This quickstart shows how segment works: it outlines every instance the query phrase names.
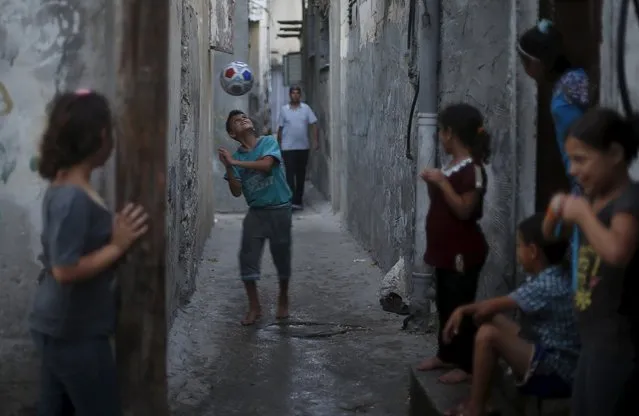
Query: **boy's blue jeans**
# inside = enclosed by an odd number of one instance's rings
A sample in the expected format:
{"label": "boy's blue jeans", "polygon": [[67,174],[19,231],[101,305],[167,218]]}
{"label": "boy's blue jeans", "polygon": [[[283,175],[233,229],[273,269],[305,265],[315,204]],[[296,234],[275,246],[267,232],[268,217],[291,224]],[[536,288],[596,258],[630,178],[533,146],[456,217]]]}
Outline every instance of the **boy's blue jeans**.
{"label": "boy's blue jeans", "polygon": [[117,370],[108,337],[65,339],[56,338],[37,332],[31,332],[42,360],[40,401],[38,408],[38,416],[121,416],[122,412],[117,381]]}

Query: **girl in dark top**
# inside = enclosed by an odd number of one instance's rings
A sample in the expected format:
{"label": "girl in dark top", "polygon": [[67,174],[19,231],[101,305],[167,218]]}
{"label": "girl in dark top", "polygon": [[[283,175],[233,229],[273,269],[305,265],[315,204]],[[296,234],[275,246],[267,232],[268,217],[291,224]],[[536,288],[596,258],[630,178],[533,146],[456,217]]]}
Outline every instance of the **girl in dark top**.
{"label": "girl in dark top", "polygon": [[65,93],[55,98],[52,104],[47,127],[43,135],[40,149],[39,174],[50,183],[43,199],[42,261],[43,265],[29,322],[36,345],[42,357],[41,374],[41,394],[38,416],[117,416],[123,414],[119,401],[115,363],[109,340],[114,330],[116,313],[112,288],[114,264],[146,230],[147,216],[141,207],[130,204],[114,218],[89,181],[93,170],[103,165],[110,155],[113,145],[111,133],[111,113],[106,99],[98,94],[84,89],[73,93]]}
{"label": "girl in dark top", "polygon": [[[615,110],[595,109],[588,112],[570,128],[565,144],[565,150],[570,159],[570,172],[583,190],[584,196],[559,194],[553,198],[544,225],[544,235],[555,236],[558,224],[565,235],[578,229],[581,241],[573,259],[573,284],[582,348],[574,378],[572,411],[574,415],[585,416],[621,415],[638,415],[636,362],[633,376],[633,359],[637,359],[638,346],[637,339],[639,255],[639,185],[631,180],[628,170],[632,161],[636,158],[639,144],[636,137],[635,122],[624,120]],[[623,396],[624,386],[628,389]]]}
{"label": "girl in dark top", "polygon": [[425,360],[417,368],[424,371],[442,368],[451,370],[440,377],[441,382],[450,384],[466,381],[472,368],[472,356],[475,328],[471,320],[464,321],[458,336],[449,345],[442,342],[442,330],[453,311],[458,307],[474,302],[480,273],[487,257],[488,247],[485,237],[478,222],[483,213],[483,205],[487,179],[483,164],[487,162],[490,154],[490,137],[484,129],[482,114],[475,108],[466,104],[455,104],[444,109],[439,116],[439,137],[445,152],[453,158],[444,169],[425,169],[420,176],[428,185],[431,205],[426,219],[426,231],[427,249],[423,260],[434,269],[436,280],[436,301],[439,317],[438,351],[436,356]]}

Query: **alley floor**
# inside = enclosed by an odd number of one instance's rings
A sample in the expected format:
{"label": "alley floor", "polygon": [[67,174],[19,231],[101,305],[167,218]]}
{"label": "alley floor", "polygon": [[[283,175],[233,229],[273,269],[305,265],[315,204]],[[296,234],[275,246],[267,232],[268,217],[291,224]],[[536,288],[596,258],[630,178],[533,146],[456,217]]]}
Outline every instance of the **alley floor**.
{"label": "alley floor", "polygon": [[174,416],[348,416],[359,414],[378,416],[402,416],[407,414],[408,388],[408,367],[429,351],[425,337],[401,331],[402,317],[382,312],[378,300],[378,288],[382,274],[365,251],[344,231],[326,203],[316,202],[302,213],[294,215],[293,269],[294,275],[291,285],[291,316],[287,324],[276,324],[274,312],[277,289],[277,281],[267,246],[264,254],[262,282],[259,286],[264,315],[257,327],[242,327],[239,323],[246,309],[245,293],[238,277],[237,258],[242,218],[240,214],[218,214],[215,226],[205,248],[197,282],[197,290],[189,304],[180,310],[171,333],[169,357],[171,399]]}

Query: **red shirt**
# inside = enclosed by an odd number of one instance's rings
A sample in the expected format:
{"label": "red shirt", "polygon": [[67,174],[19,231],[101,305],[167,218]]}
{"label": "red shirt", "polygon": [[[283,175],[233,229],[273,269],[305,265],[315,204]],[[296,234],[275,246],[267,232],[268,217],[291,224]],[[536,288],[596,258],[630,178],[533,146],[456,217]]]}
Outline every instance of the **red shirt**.
{"label": "red shirt", "polygon": [[469,192],[476,191],[480,193],[479,201],[469,219],[459,219],[446,201],[442,192],[436,185],[429,183],[430,208],[426,218],[426,236],[427,248],[423,260],[432,267],[460,271],[482,266],[485,261],[488,253],[488,245],[478,221],[483,216],[483,202],[486,189],[486,172],[482,166],[474,163],[471,159],[467,159],[443,170],[455,192],[461,195]]}

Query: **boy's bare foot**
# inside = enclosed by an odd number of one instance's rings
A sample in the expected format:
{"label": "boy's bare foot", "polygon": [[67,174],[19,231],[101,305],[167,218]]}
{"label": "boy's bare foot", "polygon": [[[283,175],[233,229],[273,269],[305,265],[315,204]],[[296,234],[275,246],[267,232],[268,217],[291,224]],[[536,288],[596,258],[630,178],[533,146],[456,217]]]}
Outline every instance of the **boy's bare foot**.
{"label": "boy's bare foot", "polygon": [[244,319],[240,323],[244,326],[249,326],[254,324],[258,321],[261,316],[261,310],[257,309],[259,310],[249,310],[246,315]]}
{"label": "boy's bare foot", "polygon": [[439,358],[435,356],[436,357],[431,357],[424,360],[416,367],[418,371],[429,371],[437,369],[442,369],[453,368],[453,364],[446,363]]}
{"label": "boy's bare foot", "polygon": [[285,297],[280,297],[278,300],[276,319],[280,319],[280,320],[289,318],[288,301],[289,300]]}
{"label": "boy's bare foot", "polygon": [[456,368],[444,374],[438,378],[439,382],[446,384],[458,384],[470,380],[470,375],[464,371],[460,369]]}

